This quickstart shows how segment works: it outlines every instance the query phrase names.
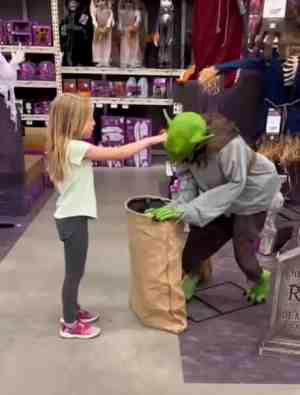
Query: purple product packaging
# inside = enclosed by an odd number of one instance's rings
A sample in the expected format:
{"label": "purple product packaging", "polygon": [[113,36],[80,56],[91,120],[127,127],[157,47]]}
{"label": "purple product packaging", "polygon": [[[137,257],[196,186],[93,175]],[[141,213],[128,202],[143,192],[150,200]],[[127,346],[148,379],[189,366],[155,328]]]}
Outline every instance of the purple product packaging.
{"label": "purple product packaging", "polygon": [[39,115],[49,114],[50,110],[50,101],[41,101],[39,102],[35,102],[33,105],[33,110],[34,114],[41,114]]}
{"label": "purple product packaging", "polygon": [[37,78],[37,66],[33,63],[29,62],[25,62],[21,64],[18,73],[18,79],[21,80],[36,80]]}
{"label": "purple product packaging", "polygon": [[168,91],[168,80],[165,78],[155,78],[153,82],[153,97],[160,98],[165,98],[169,95],[167,95]]}
{"label": "purple product packaging", "polygon": [[110,97],[114,94],[113,93],[112,83],[108,81],[93,80],[92,82],[91,80],[91,85],[92,97]]}
{"label": "purple product packaging", "polygon": [[[151,136],[152,134],[152,122],[150,119],[142,118],[130,118],[130,117],[126,119],[126,129],[125,140],[126,144],[132,143]],[[150,167],[152,162],[151,149],[145,149],[140,153],[131,158],[130,158],[125,161],[125,165],[129,167],[138,167],[136,168],[144,167]]]}
{"label": "purple product packaging", "polygon": [[[116,147],[124,145],[125,141],[125,117],[109,116],[102,116],[101,120],[102,130],[102,138],[101,145],[104,147]],[[100,165],[111,168],[120,168],[124,167],[124,161],[106,161]]]}
{"label": "purple product packaging", "polygon": [[40,62],[37,68],[37,71],[38,79],[44,81],[54,81],[55,79],[55,66],[53,62],[45,61],[44,62]]}
{"label": "purple product packaging", "polygon": [[5,23],[1,18],[0,20],[0,45],[5,45],[7,44],[7,40],[6,27]]}
{"label": "purple product packaging", "polygon": [[7,44],[10,45],[17,45],[20,43],[25,46],[31,46],[32,44],[32,22],[24,20],[12,20],[6,23],[7,39]]}
{"label": "purple product packaging", "polygon": [[32,26],[32,41],[34,46],[51,47],[52,45],[52,29],[50,25],[46,25],[34,24]]}

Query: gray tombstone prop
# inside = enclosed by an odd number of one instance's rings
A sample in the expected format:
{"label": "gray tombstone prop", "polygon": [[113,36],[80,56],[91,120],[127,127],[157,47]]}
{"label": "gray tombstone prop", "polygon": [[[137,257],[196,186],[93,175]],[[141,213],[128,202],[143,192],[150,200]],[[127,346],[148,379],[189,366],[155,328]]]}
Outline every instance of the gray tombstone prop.
{"label": "gray tombstone prop", "polygon": [[300,248],[298,247],[279,256],[275,275],[273,291],[273,302],[270,329],[269,333],[261,346],[259,350],[260,355],[268,354],[281,353],[300,355]]}

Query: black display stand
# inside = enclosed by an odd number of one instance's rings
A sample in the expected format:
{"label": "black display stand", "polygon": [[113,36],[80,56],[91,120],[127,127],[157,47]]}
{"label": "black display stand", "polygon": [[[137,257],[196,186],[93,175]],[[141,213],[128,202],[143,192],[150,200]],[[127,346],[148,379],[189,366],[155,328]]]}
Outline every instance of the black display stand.
{"label": "black display stand", "polygon": [[25,183],[25,169],[22,132],[23,132],[20,117],[18,117],[17,126],[11,121],[10,110],[5,103],[4,99],[0,94],[0,133],[1,137],[0,142],[0,226],[12,226],[16,221],[16,217],[23,214],[23,207]]}

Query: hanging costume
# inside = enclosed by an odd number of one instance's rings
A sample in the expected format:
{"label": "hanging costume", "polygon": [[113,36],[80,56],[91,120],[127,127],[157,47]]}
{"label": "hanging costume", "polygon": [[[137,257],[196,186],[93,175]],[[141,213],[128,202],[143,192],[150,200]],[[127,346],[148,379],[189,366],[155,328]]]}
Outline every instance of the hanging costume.
{"label": "hanging costume", "polygon": [[63,54],[63,66],[90,66],[92,63],[92,51],[93,29],[92,21],[88,11],[85,8],[82,0],[77,0],[77,8],[71,4],[73,0],[66,0],[65,3],[68,13],[65,18],[61,21],[60,28],[61,47]]}
{"label": "hanging costume", "polygon": [[[243,36],[243,20],[237,0],[210,0],[207,2],[200,0],[195,0],[194,5],[192,36],[192,43],[195,62],[195,77],[203,69],[214,64],[223,63],[239,58],[242,50]],[[232,85],[236,73],[232,73],[228,79],[228,86]]]}
{"label": "hanging costume", "polygon": [[[178,175],[180,182],[180,191],[178,199],[165,208],[152,211],[148,214],[155,220],[162,221],[175,219],[184,221],[192,227],[183,254],[183,263],[185,271],[190,275],[187,283],[186,294],[188,299],[194,294],[198,280],[193,280],[194,275],[199,268],[199,258],[202,262],[214,254],[232,238],[237,262],[247,278],[256,284],[250,290],[248,295],[254,303],[263,301],[269,295],[269,274],[261,269],[255,254],[255,244],[263,227],[267,211],[271,205],[273,199],[280,188],[280,179],[273,163],[261,155],[255,153],[234,130],[234,125],[229,123],[232,127],[227,136],[219,137],[223,133],[222,126],[218,127],[213,118],[206,123],[200,115],[193,113],[182,113],[169,122],[168,140],[166,144],[166,149],[171,159],[179,165]],[[223,142],[218,149],[213,149],[215,139]]]}
{"label": "hanging costume", "polygon": [[93,42],[93,61],[100,67],[109,67],[111,62],[112,42],[112,30],[115,23],[113,11],[110,2],[105,0],[101,1],[97,0],[92,0],[90,8],[91,14],[93,20],[94,28],[95,28]]}
{"label": "hanging costume", "polygon": [[257,139],[265,132],[267,117],[270,107],[280,111],[282,117],[282,121],[281,125],[282,131],[287,132],[291,135],[300,135],[300,73],[294,73],[295,80],[290,82],[285,82],[284,73],[284,66],[288,64],[280,58],[278,52],[274,49],[272,57],[269,61],[261,56],[239,60],[215,66],[219,73],[225,73],[229,71],[240,69],[252,69],[260,71],[263,76],[264,104],[259,115],[259,124],[257,132]]}

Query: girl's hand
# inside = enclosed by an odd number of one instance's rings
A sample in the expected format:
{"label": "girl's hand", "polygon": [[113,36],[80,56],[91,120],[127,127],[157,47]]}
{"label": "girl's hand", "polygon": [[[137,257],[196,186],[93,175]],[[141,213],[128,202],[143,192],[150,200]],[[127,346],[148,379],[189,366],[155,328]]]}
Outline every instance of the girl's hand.
{"label": "girl's hand", "polygon": [[156,136],[152,137],[153,145],[161,144],[162,142],[162,144],[166,143],[168,136],[166,132],[163,133]]}

